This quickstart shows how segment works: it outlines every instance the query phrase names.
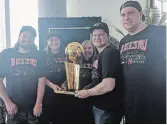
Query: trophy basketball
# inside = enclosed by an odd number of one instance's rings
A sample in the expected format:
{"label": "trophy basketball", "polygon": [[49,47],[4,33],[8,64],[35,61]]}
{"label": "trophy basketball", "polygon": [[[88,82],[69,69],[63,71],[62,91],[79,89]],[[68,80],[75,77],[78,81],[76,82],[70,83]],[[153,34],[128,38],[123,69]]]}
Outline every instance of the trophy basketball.
{"label": "trophy basketball", "polygon": [[69,43],[65,49],[65,53],[66,55],[67,61],[63,62],[65,63],[66,77],[66,82],[64,83],[66,87],[65,91],[64,89],[59,90],[55,90],[55,93],[67,94],[74,95],[74,92],[77,90],[79,90],[80,84],[80,65],[82,62],[82,61],[84,50],[81,44],[77,42],[71,42],[73,43]]}

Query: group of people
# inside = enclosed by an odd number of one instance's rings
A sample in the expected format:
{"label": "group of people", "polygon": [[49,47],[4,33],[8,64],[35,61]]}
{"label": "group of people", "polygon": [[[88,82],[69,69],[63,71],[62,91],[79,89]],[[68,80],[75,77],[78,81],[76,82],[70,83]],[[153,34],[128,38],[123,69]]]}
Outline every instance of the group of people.
{"label": "group of people", "polygon": [[[48,124],[52,123],[55,124],[59,123],[70,124],[80,123],[81,124],[92,123],[99,124],[119,124],[125,115],[125,123],[130,124],[139,124],[166,123],[166,27],[164,26],[147,25],[143,22],[144,16],[140,4],[136,1],[127,1],[119,8],[123,27],[129,32],[120,42],[119,50],[109,43],[109,29],[107,23],[99,22],[95,24],[90,28],[91,40],[86,40],[81,43],[84,49],[83,61],[81,65],[80,78],[80,84],[84,85],[80,90],[76,91],[74,95],[67,95],[54,93],[54,90],[59,90],[63,88],[66,80],[66,74],[64,62],[66,59],[64,51],[61,47],[62,39],[59,34],[49,33],[47,37],[47,46],[44,52],[39,52],[34,43],[36,32],[34,28],[30,26],[23,26],[20,31],[18,41],[14,48],[5,49],[0,54],[0,123],[30,123],[34,124],[39,123]],[[6,87],[4,84],[4,78],[6,83]]]}

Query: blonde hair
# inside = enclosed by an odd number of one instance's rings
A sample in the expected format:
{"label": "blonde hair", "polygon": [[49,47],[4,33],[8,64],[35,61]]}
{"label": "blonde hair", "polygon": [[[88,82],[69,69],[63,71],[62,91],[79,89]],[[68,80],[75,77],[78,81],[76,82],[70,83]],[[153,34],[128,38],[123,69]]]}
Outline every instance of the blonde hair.
{"label": "blonde hair", "polygon": [[91,41],[89,40],[84,40],[82,43],[82,45],[83,47],[88,44],[91,44],[93,48],[93,45]]}
{"label": "blonde hair", "polygon": [[93,54],[91,58],[94,59],[94,58],[96,54],[96,49],[92,43],[92,41],[90,40],[84,40],[82,43],[82,45],[83,47],[87,45],[87,44],[91,44],[93,49]]}

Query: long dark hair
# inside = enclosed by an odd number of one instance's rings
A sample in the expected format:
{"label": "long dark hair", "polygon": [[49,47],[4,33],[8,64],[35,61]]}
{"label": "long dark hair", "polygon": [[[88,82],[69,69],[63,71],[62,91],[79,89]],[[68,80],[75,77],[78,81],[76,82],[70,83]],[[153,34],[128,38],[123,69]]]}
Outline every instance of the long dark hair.
{"label": "long dark hair", "polygon": [[[19,41],[21,33],[25,32],[26,31],[32,34],[34,38],[35,41],[35,38],[37,34],[36,35],[36,30],[31,26],[23,26],[20,31],[19,35],[18,40],[14,47],[14,48],[17,52],[19,48]],[[31,50],[37,50],[37,47],[33,41],[33,46],[32,44]]]}
{"label": "long dark hair", "polygon": [[[53,53],[51,52],[51,48],[49,47],[48,42],[49,39],[52,37],[56,36],[55,37],[59,37],[60,40],[60,43],[61,43],[62,40],[60,36],[54,33],[49,33],[46,40],[47,44],[46,47],[44,50],[48,54],[48,53]],[[60,47],[59,47],[59,51],[60,51]],[[61,45],[61,44],[60,44]]]}
{"label": "long dark hair", "polygon": [[[51,49],[48,44],[47,44],[46,48],[44,50],[47,54],[52,53],[51,50]],[[59,46],[59,50],[60,52],[60,48]]]}

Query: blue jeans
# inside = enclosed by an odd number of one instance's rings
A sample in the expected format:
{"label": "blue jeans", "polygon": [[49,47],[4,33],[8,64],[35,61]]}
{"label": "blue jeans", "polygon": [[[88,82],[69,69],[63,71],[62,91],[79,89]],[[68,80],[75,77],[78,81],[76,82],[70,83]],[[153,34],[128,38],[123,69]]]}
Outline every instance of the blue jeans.
{"label": "blue jeans", "polygon": [[120,124],[121,121],[123,116],[123,113],[119,112],[115,113],[111,112],[109,112],[99,109],[94,106],[93,107],[93,113],[95,121],[95,124]]}

